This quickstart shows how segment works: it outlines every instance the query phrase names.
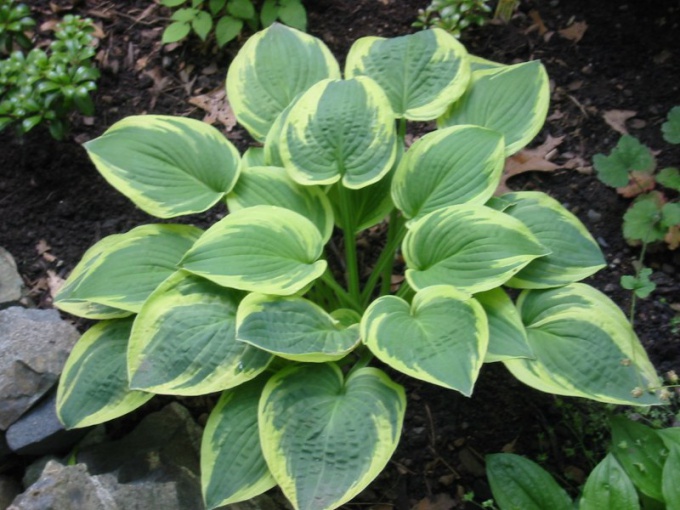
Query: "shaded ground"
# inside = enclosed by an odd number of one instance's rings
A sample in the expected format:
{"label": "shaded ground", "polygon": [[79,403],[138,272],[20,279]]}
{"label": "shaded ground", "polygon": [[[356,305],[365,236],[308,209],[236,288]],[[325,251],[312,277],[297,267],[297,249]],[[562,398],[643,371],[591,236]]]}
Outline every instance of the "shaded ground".
{"label": "shaded ground", "polygon": [[[553,83],[549,119],[535,146],[552,137],[564,137],[551,161],[578,168],[523,175],[510,182],[513,189],[538,189],[552,194],[577,214],[599,241],[610,265],[591,280],[627,311],[631,297],[619,287],[620,275],[631,274],[638,250],[627,246],[621,235],[621,222],[628,203],[588,172],[593,154],[610,151],[619,136],[603,119],[604,112],[627,109],[636,113],[625,123],[630,132],[660,152],[657,156],[661,165],[680,164],[680,151],[670,149],[658,132],[668,110],[680,102],[680,53],[676,40],[680,15],[680,1],[662,0],[653,3],[566,1],[524,3],[509,25],[491,25],[467,32],[462,40],[472,53],[505,63],[541,58]],[[13,254],[37,304],[49,307],[48,271],[65,278],[88,246],[107,235],[124,231],[153,220],[112,189],[99,176],[78,143],[96,137],[117,120],[129,115],[147,113],[179,114],[202,118],[204,113],[187,100],[220,88],[236,44],[217,55],[193,42],[167,51],[159,43],[167,12],[145,1],[89,0],[74,2],[30,2],[41,21],[54,18],[53,5],[94,18],[104,30],[98,57],[102,73],[96,98],[97,114],[93,119],[74,118],[73,141],[55,143],[44,130],[35,130],[20,144],[5,132],[0,137],[0,244]],[[541,459],[567,483],[577,487],[580,474],[592,468],[587,453],[602,449],[605,438],[598,436],[603,414],[572,400],[566,404],[520,385],[499,366],[486,366],[472,400],[423,384],[409,382],[409,414],[400,448],[385,473],[358,499],[356,505],[381,503],[407,510],[425,496],[440,495],[441,508],[452,508],[465,492],[474,491],[479,502],[488,496],[482,455],[506,449]],[[354,39],[367,35],[397,36],[413,30],[410,24],[427,1],[385,0],[320,0],[308,3],[310,33],[323,39],[341,62]],[[646,260],[659,287],[652,297],[638,304],[636,328],[659,371],[680,370],[680,325],[675,322],[680,312],[680,255],[663,249],[653,250]],[[226,134],[241,150],[247,146],[248,136],[237,127]],[[225,210],[185,220],[206,226]],[[42,252],[48,247],[47,257],[35,248],[42,240]]]}

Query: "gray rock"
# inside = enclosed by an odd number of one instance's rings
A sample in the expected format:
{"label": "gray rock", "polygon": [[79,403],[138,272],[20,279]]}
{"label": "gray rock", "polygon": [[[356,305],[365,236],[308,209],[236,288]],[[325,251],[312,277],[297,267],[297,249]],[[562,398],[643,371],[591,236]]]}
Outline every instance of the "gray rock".
{"label": "gray rock", "polygon": [[152,509],[177,510],[197,509],[202,507],[181,506],[175,482],[143,482],[131,484],[120,484],[114,474],[91,475],[84,464],[65,466],[50,460],[45,467],[39,480],[27,489],[24,493],[17,496],[7,510],[148,510]]}
{"label": "gray rock", "polygon": [[0,475],[0,509],[4,509],[7,508],[21,491],[21,484],[16,480],[6,476]]}
{"label": "gray rock", "polygon": [[[173,482],[178,499],[184,509],[203,508],[200,485],[200,463],[199,459],[202,430],[195,422],[186,408],[177,403],[173,402],[161,410],[146,416],[130,434],[119,440],[81,448],[77,458],[78,462],[86,464],[93,475],[116,472],[119,483],[155,482],[160,483]],[[165,508],[158,506],[152,508]]]}
{"label": "gray rock", "polygon": [[18,307],[13,307],[0,311],[0,430],[5,430],[23,414],[55,384],[71,349],[79,336],[77,330],[70,324],[62,320],[56,310],[25,309]]}
{"label": "gray rock", "polygon": [[22,296],[23,281],[18,273],[16,264],[11,254],[0,246],[0,308],[5,307],[5,305],[18,302]]}
{"label": "gray rock", "polygon": [[56,413],[56,388],[8,428],[6,434],[7,443],[10,449],[19,455],[43,455],[64,453],[77,443],[87,432],[88,428],[66,430],[59,420]]}

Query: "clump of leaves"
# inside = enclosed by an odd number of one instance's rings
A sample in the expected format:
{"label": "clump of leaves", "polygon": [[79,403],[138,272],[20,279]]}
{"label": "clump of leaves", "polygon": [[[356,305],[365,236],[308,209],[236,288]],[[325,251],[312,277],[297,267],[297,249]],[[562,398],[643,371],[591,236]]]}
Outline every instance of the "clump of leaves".
{"label": "clump of leaves", "polygon": [[67,14],[55,29],[54,39],[46,51],[35,47],[26,54],[17,50],[0,62],[0,130],[12,125],[16,128],[17,134],[21,136],[43,122],[47,124],[53,137],[60,140],[64,137],[69,127],[68,115],[75,109],[86,115],[94,114],[94,104],[90,95],[96,88],[96,83],[99,73],[91,61],[95,53],[93,32],[95,28],[90,20]]}
{"label": "clump of leaves", "polygon": [[434,27],[443,29],[457,37],[467,28],[473,26],[482,26],[488,20],[491,9],[487,4],[487,0],[433,0],[429,6],[424,9],[419,9],[417,21],[413,23],[413,26],[425,29]]}
{"label": "clump of leaves", "polygon": [[245,25],[249,26],[251,30],[257,30],[259,26],[268,27],[277,20],[305,32],[307,21],[306,12],[301,0],[264,0],[259,16],[252,0],[161,0],[161,4],[177,10],[171,16],[172,23],[165,29],[162,38],[163,43],[168,44],[182,40],[193,31],[202,41],[206,41],[213,31],[217,46],[222,47],[237,37],[242,31]]}
{"label": "clump of leaves", "polygon": [[[80,427],[109,420],[132,411],[157,394],[196,395],[224,391],[206,424],[201,453],[203,493],[209,509],[250,498],[278,484],[296,509],[333,509],[352,499],[380,473],[397,447],[406,410],[405,390],[380,367],[370,366],[375,358],[399,372],[470,396],[484,362],[502,362],[522,382],[544,391],[619,404],[655,405],[661,402],[654,390],[633,396],[633,388],[658,386],[656,371],[620,309],[602,293],[580,281],[605,266],[598,244],[575,216],[544,192],[516,192],[494,197],[506,157],[524,148],[541,129],[548,110],[549,78],[539,61],[506,66],[472,57],[454,37],[439,28],[395,38],[365,37],[351,47],[342,76],[337,60],[320,40],[277,23],[248,39],[227,73],[226,90],[235,116],[258,143],[242,154],[213,127],[192,119],[150,115],[125,118],[85,145],[90,157],[105,179],[151,215],[167,219],[202,211],[226,202],[230,213],[205,231],[185,224],[152,224],[104,238],[87,251],[54,300],[58,307],[75,315],[102,320],[81,338],[67,361],[58,389],[58,414],[67,427]],[[364,267],[356,236],[385,221],[386,243]],[[436,120],[438,128],[406,148],[407,123]],[[393,275],[398,250],[405,261],[405,271]],[[505,288],[520,290],[515,303]],[[393,293],[392,276],[403,282]]]}
{"label": "clump of leaves", "polygon": [[8,54],[12,52],[16,42],[21,48],[27,49],[31,47],[32,43],[28,33],[36,24],[35,20],[30,16],[30,10],[26,4],[17,4],[12,0],[0,0],[0,54]]}
{"label": "clump of leaves", "polygon": [[[680,204],[676,198],[680,188],[680,170],[675,167],[667,167],[659,170],[654,156],[650,148],[631,135],[624,135],[619,140],[616,146],[609,155],[599,154],[594,156],[593,161],[597,176],[603,183],[616,188],[623,196],[635,199],[623,218],[623,235],[630,244],[642,244],[643,248],[635,276],[622,276],[621,285],[625,288],[633,291],[636,297],[645,298],[654,290],[655,284],[650,280],[651,270],[643,266],[645,250],[649,243],[664,241],[672,251],[680,246]],[[670,144],[680,144],[680,106],[675,106],[668,114],[666,122],[662,126],[663,137]]]}

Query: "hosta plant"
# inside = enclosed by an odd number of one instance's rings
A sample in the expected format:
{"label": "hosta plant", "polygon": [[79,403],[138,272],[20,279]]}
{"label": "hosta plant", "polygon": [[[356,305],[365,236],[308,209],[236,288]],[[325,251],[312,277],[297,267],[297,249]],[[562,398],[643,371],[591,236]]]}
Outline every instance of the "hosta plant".
{"label": "hosta plant", "polygon": [[[405,391],[390,375],[394,370],[470,396],[483,362],[502,362],[523,382],[545,391],[614,403],[658,404],[656,372],[622,313],[605,295],[580,282],[605,264],[597,245],[577,218],[544,193],[522,192],[493,197],[506,156],[525,146],[540,130],[548,108],[548,79],[540,62],[503,66],[471,56],[455,38],[439,28],[392,39],[369,37],[358,40],[350,50],[342,78],[338,63],[322,41],[277,23],[249,39],[231,64],[225,85],[238,120],[262,146],[250,148],[242,156],[215,128],[191,119],[151,115],[125,118],[85,147],[106,180],[149,214],[168,219],[226,204],[230,213],[206,230],[179,224],[156,223],[104,238],[88,250],[55,299],[61,310],[102,321],[83,335],[67,362],[58,391],[58,414],[67,427],[82,427],[124,415],[158,394],[195,395],[224,391],[207,423],[202,446],[202,481],[206,505],[211,508],[250,498],[278,484],[296,509],[332,509],[352,499],[384,468],[399,442],[406,404]],[[387,223],[385,242],[368,253],[356,247],[361,231]],[[439,128],[404,148],[407,122],[437,119]],[[402,271],[405,279],[395,294],[391,293],[391,278]],[[519,290],[516,303],[504,288]],[[400,249],[406,266],[394,264]]]}

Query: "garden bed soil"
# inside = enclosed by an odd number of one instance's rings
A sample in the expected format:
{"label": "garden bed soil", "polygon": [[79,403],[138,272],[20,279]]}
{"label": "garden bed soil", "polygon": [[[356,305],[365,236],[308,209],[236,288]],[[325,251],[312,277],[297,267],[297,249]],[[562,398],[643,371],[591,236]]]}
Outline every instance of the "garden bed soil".
{"label": "garden bed soil", "polygon": [[[611,150],[620,135],[605,120],[606,115],[617,117],[617,111],[630,111],[625,128],[656,150],[659,163],[664,166],[680,163],[680,152],[662,140],[659,129],[669,109],[680,102],[680,52],[676,40],[680,18],[680,2],[668,0],[653,2],[595,2],[587,0],[554,0],[550,2],[523,2],[511,22],[468,30],[461,39],[470,52],[505,64],[541,58],[551,79],[551,104],[548,121],[533,147],[562,138],[548,158],[564,169],[526,173],[509,181],[512,189],[541,190],[557,198],[581,219],[601,245],[609,266],[588,281],[628,311],[631,296],[618,285],[621,275],[632,274],[639,249],[628,246],[621,236],[621,222],[629,202],[596,180],[590,165],[594,154]],[[0,133],[0,245],[14,255],[35,306],[51,307],[50,286],[67,276],[86,249],[102,237],[154,221],[104,182],[88,159],[80,144],[101,134],[116,121],[127,116],[148,113],[204,117],[205,112],[189,101],[222,88],[228,65],[239,46],[233,43],[221,52],[193,41],[165,49],[158,42],[169,12],[145,0],[30,1],[34,14],[44,23],[69,12],[92,17],[101,28],[98,61],[102,74],[95,97],[96,115],[90,119],[74,115],[72,135],[65,142],[54,141],[44,129],[38,128],[19,141],[8,132]],[[436,387],[402,379],[408,390],[408,414],[400,447],[385,472],[349,506],[375,505],[400,509],[464,508],[463,495],[474,490],[478,502],[490,496],[484,472],[483,455],[508,450],[540,460],[573,491],[592,467],[591,455],[601,453],[606,444],[601,407],[546,395],[522,386],[497,364],[484,367],[472,399]],[[325,41],[341,62],[355,39],[368,35],[395,36],[410,32],[418,10],[430,2],[423,0],[308,0],[309,32]],[[680,255],[659,246],[651,249],[645,263],[653,268],[657,289],[650,298],[638,302],[635,320],[637,332],[659,371],[680,370]],[[249,143],[245,131],[216,124],[243,151]],[[221,209],[182,220],[206,227],[227,212]],[[185,402],[204,419],[207,399]],[[128,427],[124,421],[112,427]]]}

